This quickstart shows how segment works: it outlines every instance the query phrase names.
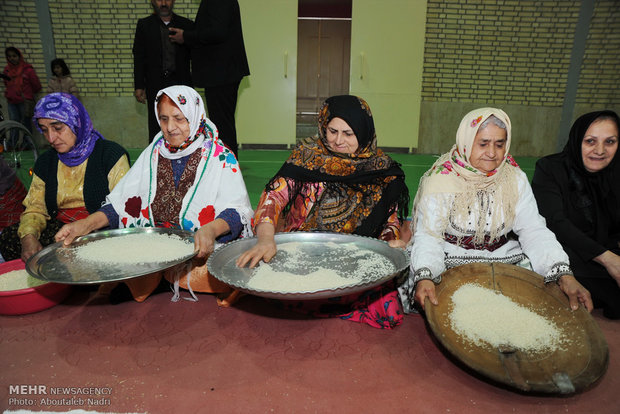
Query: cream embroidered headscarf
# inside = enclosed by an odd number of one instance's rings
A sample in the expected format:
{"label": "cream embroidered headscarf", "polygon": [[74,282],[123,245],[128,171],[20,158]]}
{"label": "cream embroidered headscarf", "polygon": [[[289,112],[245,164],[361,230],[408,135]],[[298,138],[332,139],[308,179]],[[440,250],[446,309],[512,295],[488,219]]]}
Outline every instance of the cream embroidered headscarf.
{"label": "cream embroidered headscarf", "polygon": [[[454,194],[453,204],[443,207],[442,211],[436,212],[440,222],[441,234],[435,235],[442,238],[450,222],[467,224],[471,212],[476,214],[473,233],[475,244],[483,244],[485,235],[489,235],[489,241],[494,241],[500,236],[502,229],[512,227],[518,198],[517,179],[518,166],[509,154],[511,139],[511,126],[510,119],[504,111],[494,108],[479,108],[468,113],[461,122],[457,131],[456,143],[449,152],[443,154],[421,178],[412,213],[412,232],[415,232],[417,208],[425,196],[437,193],[447,193]],[[504,157],[497,169],[489,173],[480,172],[470,164],[469,160],[476,135],[481,125],[492,115],[505,123],[507,136]],[[491,218],[488,226],[487,217]]]}

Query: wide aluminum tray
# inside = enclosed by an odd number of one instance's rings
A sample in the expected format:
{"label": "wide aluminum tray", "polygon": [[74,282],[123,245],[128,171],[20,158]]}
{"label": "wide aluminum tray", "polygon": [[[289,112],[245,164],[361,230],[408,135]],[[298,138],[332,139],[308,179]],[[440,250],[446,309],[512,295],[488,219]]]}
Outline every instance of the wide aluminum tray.
{"label": "wide aluminum tray", "polygon": [[[35,278],[52,282],[70,284],[92,284],[123,280],[141,276],[166,269],[186,261],[195,256],[196,252],[172,261],[128,264],[127,263],[113,264],[107,263],[103,264],[77,260],[73,247],[78,247],[100,239],[122,237],[126,235],[141,233],[151,233],[174,234],[193,243],[193,232],[185,230],[162,228],[127,228],[123,229],[107,230],[89,234],[78,238],[69,246],[65,247],[61,241],[46,247],[31,257],[26,264],[26,271]],[[141,246],[136,246],[137,250]]]}
{"label": "wide aluminum tray", "polygon": [[276,245],[293,242],[300,242],[299,248],[303,252],[301,261],[292,261],[284,251],[279,251],[269,263],[274,270],[304,275],[316,270],[318,262],[322,268],[334,269],[344,276],[348,274],[359,276],[365,270],[357,268],[359,260],[346,253],[352,247],[370,253],[377,253],[388,259],[394,265],[394,272],[386,274],[365,274],[359,283],[333,289],[324,289],[312,291],[300,291],[294,292],[278,290],[277,287],[270,291],[253,289],[246,285],[256,270],[247,267],[239,268],[235,263],[239,256],[256,244],[257,238],[241,239],[227,244],[214,252],[208,260],[207,267],[212,275],[221,281],[247,293],[264,297],[291,300],[303,300],[329,298],[360,292],[381,284],[406,272],[409,266],[409,259],[404,250],[390,247],[387,242],[372,238],[347,234],[320,232],[292,232],[275,234]]}

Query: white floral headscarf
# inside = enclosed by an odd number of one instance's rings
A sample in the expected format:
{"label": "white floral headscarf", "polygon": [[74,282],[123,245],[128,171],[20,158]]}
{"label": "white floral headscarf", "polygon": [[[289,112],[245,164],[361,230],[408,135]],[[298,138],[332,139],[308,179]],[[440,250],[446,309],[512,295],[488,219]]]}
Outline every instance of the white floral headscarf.
{"label": "white floral headscarf", "polygon": [[[164,139],[164,144],[161,149],[161,154],[164,158],[171,159],[178,159],[193,153],[200,146],[206,137],[217,141],[218,131],[215,125],[207,118],[202,98],[193,88],[181,85],[177,85],[160,90],[157,94],[154,106],[157,122],[161,125],[159,119],[159,114],[157,105],[162,95],[166,95],[173,101],[189,122],[190,128],[190,133],[182,145],[175,147],[171,145]],[[161,132],[153,139],[156,141],[163,137],[163,132]]]}

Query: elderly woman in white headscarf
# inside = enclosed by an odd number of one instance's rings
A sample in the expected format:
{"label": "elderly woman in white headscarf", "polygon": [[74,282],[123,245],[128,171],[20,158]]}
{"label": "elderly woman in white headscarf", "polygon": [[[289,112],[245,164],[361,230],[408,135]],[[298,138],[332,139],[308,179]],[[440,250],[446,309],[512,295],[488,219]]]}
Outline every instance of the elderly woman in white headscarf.
{"label": "elderly woman in white headscarf", "polygon": [[540,215],[527,177],[509,154],[511,139],[511,121],[501,109],[481,108],[470,112],[463,118],[457,132],[456,143],[448,153],[443,154],[423,176],[415,199],[412,216],[412,244],[410,276],[398,290],[406,313],[412,311],[415,301],[424,309],[425,298],[436,306],[435,284],[441,283],[441,275],[444,270],[463,264],[475,262],[499,262],[518,265],[531,269],[543,276],[546,283],[555,282],[568,297],[572,309],[577,309],[581,302],[590,312],[592,304],[589,292],[578,283],[572,274],[568,257]]}
{"label": "elderly woman in white headscarf", "polygon": [[179,298],[178,286],[188,289],[193,297],[193,291],[219,293],[220,305],[229,305],[234,299],[236,292],[210,275],[206,268],[205,260],[217,244],[252,235],[250,223],[253,214],[245,185],[235,156],[218,138],[217,129],[206,116],[202,99],[196,91],[186,86],[172,86],[159,91],[155,104],[155,110],[161,131],[143,152],[124,178],[107,197],[105,206],[87,218],[65,226],[56,234],[56,240],[70,244],[76,237],[104,227],[172,227],[195,231],[195,248],[198,252],[197,257],[202,259],[191,271],[181,277],[164,272],[125,281],[135,301],[143,301],[157,288],[163,276],[176,286],[174,300]]}

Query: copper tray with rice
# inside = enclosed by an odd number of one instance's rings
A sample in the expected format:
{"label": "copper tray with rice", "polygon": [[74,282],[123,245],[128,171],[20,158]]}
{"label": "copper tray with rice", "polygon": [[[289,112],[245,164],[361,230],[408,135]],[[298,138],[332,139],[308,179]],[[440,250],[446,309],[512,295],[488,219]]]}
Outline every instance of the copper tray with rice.
{"label": "copper tray with rice", "polygon": [[[608,367],[609,353],[606,341],[600,329],[590,314],[582,307],[573,312],[569,307],[568,299],[555,283],[545,285],[541,276],[524,268],[500,263],[472,263],[453,268],[442,273],[442,282],[436,286],[436,294],[440,305],[434,306],[427,299],[425,305],[427,319],[433,333],[442,345],[455,357],[469,367],[493,380],[525,392],[570,394],[584,390],[599,379]],[[493,346],[484,341],[474,342],[456,328],[453,320],[457,292],[463,287],[473,284],[500,294],[521,306],[529,309],[557,327],[562,339],[558,346],[534,351],[525,350],[508,345]],[[484,318],[491,319],[491,308]]]}
{"label": "copper tray with rice", "polygon": [[[193,232],[185,230],[164,228],[150,228],[129,228],[99,231],[75,239],[71,246],[63,246],[63,242],[58,242],[46,247],[31,257],[26,264],[26,271],[34,277],[45,281],[68,284],[93,284],[130,279],[170,268],[185,262],[195,256],[193,249]],[[147,243],[139,245],[141,239],[128,250],[123,252],[121,257],[104,262],[84,260],[79,253],[79,248],[90,248],[100,241],[113,241],[120,244],[129,237],[150,236],[172,236],[174,244],[180,241],[189,244],[183,253],[174,257],[166,257],[165,252],[148,252],[148,239],[144,239]],[[132,258],[139,257],[143,259],[147,257],[146,252],[153,257],[146,260],[132,262]]]}
{"label": "copper tray with rice", "polygon": [[[288,300],[304,300],[321,299],[346,295],[361,292],[381,284],[408,271],[409,259],[404,250],[390,247],[387,242],[372,238],[355,235],[325,232],[290,232],[275,234],[275,240],[278,250],[277,254],[267,265],[262,262],[255,268],[237,267],[235,263],[238,257],[256,244],[257,238],[240,239],[227,244],[214,252],[208,260],[207,267],[212,275],[221,281],[247,293],[264,297]],[[252,281],[266,266],[273,278],[266,281],[264,285],[257,285]]]}

